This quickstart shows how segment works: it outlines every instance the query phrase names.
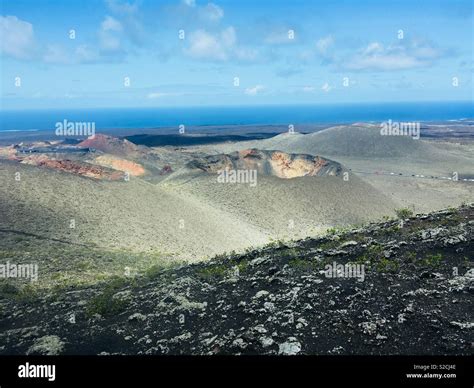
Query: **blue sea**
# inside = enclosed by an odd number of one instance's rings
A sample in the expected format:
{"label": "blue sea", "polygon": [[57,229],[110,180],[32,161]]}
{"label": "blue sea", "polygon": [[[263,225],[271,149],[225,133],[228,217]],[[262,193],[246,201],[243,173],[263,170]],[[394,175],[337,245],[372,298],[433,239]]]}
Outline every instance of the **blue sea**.
{"label": "blue sea", "polygon": [[54,129],[56,123],[64,120],[86,122],[94,122],[96,130],[120,128],[129,129],[133,128],[140,129],[178,126],[182,124],[190,126],[249,125],[312,124],[369,122],[381,122],[391,119],[395,121],[443,121],[469,119],[474,119],[473,102],[430,102],[428,103],[398,103],[310,105],[263,106],[213,107],[137,108],[79,109],[20,110],[0,112],[0,131],[37,131]]}

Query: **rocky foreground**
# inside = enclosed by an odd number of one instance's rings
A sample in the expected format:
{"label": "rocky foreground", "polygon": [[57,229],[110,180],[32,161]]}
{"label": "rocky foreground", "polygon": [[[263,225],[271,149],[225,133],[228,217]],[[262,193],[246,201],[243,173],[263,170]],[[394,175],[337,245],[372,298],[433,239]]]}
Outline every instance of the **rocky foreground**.
{"label": "rocky foreground", "polygon": [[[117,279],[89,288],[52,291],[29,298],[19,298],[13,290],[3,290],[0,302],[0,354],[331,354],[471,354],[473,349],[474,329],[472,298],[474,287],[473,252],[474,204],[427,215],[419,215],[401,220],[392,220],[348,231],[336,231],[323,238],[275,244],[240,255],[232,254],[216,258],[210,262],[165,269],[156,268],[141,277]],[[334,271],[329,278],[327,268],[340,268],[333,263],[357,265],[359,272]]]}

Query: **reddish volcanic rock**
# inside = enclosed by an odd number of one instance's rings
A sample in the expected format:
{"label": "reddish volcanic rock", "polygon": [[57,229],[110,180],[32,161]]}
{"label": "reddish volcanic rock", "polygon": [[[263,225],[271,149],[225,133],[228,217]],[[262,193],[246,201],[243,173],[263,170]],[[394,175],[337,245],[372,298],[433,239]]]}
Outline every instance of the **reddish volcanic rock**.
{"label": "reddish volcanic rock", "polygon": [[139,152],[139,147],[136,145],[125,139],[121,139],[114,137],[102,134],[97,134],[93,136],[86,139],[77,145],[78,147],[89,148],[93,148],[109,154],[120,156],[133,156]]}
{"label": "reddish volcanic rock", "polygon": [[129,173],[132,176],[141,176],[145,174],[145,170],[143,166],[139,164],[125,159],[121,159],[113,156],[103,155],[98,157],[94,161],[96,164],[107,167],[117,170]]}
{"label": "reddish volcanic rock", "polygon": [[275,151],[271,156],[270,164],[271,164],[275,175],[281,178],[289,179],[290,178],[305,176],[314,176],[318,175],[322,168],[328,165],[328,161],[323,159],[318,156],[309,158],[302,157],[301,155],[291,155],[283,152]]}
{"label": "reddish volcanic rock", "polygon": [[4,158],[10,160],[16,160],[16,161],[20,160],[16,155],[17,150],[16,150],[15,146],[11,145],[12,146],[4,147],[0,147],[0,158]]}
{"label": "reddish volcanic rock", "polygon": [[290,154],[279,151],[272,151],[253,149],[249,149],[229,154],[214,155],[195,160],[187,165],[192,168],[197,168],[210,173],[218,173],[223,170],[257,170],[260,175],[272,175],[284,179],[288,179],[306,176],[315,176],[340,175],[342,171],[342,166],[337,162],[317,156],[302,154]]}
{"label": "reddish volcanic rock", "polygon": [[86,177],[102,180],[119,180],[123,179],[123,173],[105,168],[100,166],[96,166],[86,163],[80,163],[75,161],[51,159],[44,155],[35,155],[24,158],[21,163],[52,169]]}

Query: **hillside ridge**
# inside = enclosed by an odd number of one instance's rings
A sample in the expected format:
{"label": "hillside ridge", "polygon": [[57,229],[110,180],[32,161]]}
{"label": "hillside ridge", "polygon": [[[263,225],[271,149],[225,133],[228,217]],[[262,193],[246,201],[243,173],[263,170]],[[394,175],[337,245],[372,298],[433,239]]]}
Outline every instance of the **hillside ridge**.
{"label": "hillside ridge", "polygon": [[52,291],[19,303],[14,290],[3,292],[0,301],[0,354],[282,354],[468,354],[472,353],[473,328],[472,317],[474,204],[428,214],[424,214],[372,224],[352,230],[335,230],[323,238],[274,243],[242,254],[221,255],[208,262],[149,271],[144,276],[119,278],[95,286]]}

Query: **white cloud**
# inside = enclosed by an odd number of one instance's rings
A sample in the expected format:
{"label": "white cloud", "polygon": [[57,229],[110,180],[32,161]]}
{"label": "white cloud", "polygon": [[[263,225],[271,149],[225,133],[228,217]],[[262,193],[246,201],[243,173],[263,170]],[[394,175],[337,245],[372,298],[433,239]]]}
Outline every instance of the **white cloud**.
{"label": "white cloud", "polygon": [[137,3],[133,4],[125,2],[123,3],[119,2],[121,1],[113,0],[107,0],[106,2],[109,9],[113,12],[119,14],[133,14],[137,12],[138,11],[138,7]]}
{"label": "white cloud", "polygon": [[27,59],[33,57],[34,43],[34,36],[33,27],[31,23],[19,19],[15,16],[0,16],[0,53],[19,59]]}
{"label": "white cloud", "polygon": [[205,5],[198,5],[195,0],[181,0],[180,4],[171,8],[173,11],[172,19],[179,24],[185,23],[189,25],[193,25],[196,26],[196,22],[203,22],[206,24],[219,22],[224,16],[224,12],[223,8],[213,2],[209,2]]}
{"label": "white cloud", "polygon": [[185,54],[196,59],[215,61],[226,61],[233,58],[238,60],[249,61],[254,60],[258,55],[257,50],[250,48],[239,46],[238,47],[236,30],[231,26],[224,29],[219,33],[213,34],[202,29],[197,30],[191,33],[188,40],[189,44],[184,50]]}
{"label": "white cloud", "polygon": [[121,23],[116,19],[110,16],[106,16],[106,17],[103,22],[102,20],[101,26],[101,30],[104,31],[118,31],[118,32],[123,30],[123,27]]}
{"label": "white cloud", "polygon": [[121,42],[119,38],[113,35],[101,34],[100,39],[100,45],[102,50],[109,52],[120,51],[121,46]]}
{"label": "white cloud", "polygon": [[104,60],[108,61],[122,58],[130,44],[139,43],[141,32],[141,26],[136,16],[138,9],[137,5],[113,0],[107,0],[110,11],[121,15],[117,17],[106,15],[99,26],[97,43],[92,45],[80,45],[74,48],[51,43],[38,44],[35,40],[32,24],[19,19],[15,16],[0,16],[0,53],[19,59],[37,59],[49,64],[65,64],[88,63]]}
{"label": "white cloud", "polygon": [[236,35],[235,29],[232,27],[228,27],[221,32],[221,40],[225,47],[230,47],[234,46],[237,40]]}
{"label": "white cloud", "polygon": [[321,90],[322,90],[327,93],[328,92],[331,90],[332,90],[332,88],[329,84],[329,82],[328,84],[327,82],[323,84],[321,88]]}
{"label": "white cloud", "polygon": [[81,63],[89,63],[97,61],[99,56],[97,52],[97,51],[86,45],[79,45],[75,50],[75,52],[76,60]]}
{"label": "white cloud", "polygon": [[217,5],[213,3],[209,3],[205,6],[203,7],[199,10],[201,18],[206,19],[212,21],[218,21],[223,18],[224,14],[224,12],[222,8]]}
{"label": "white cloud", "polygon": [[107,5],[109,10],[114,17],[107,16],[100,27],[106,31],[122,32],[124,37],[128,38],[130,42],[136,45],[141,45],[145,37],[144,29],[139,11],[138,1],[134,3],[122,2],[115,0],[107,0]]}
{"label": "white cloud", "polygon": [[329,35],[320,39],[316,42],[316,48],[319,54],[323,56],[327,56],[329,48],[333,46],[334,42],[334,41],[333,37]]}
{"label": "white cloud", "polygon": [[191,33],[189,38],[190,46],[185,49],[185,53],[190,56],[198,59],[217,60],[222,61],[228,59],[227,48],[223,44],[221,37],[212,35],[204,30],[197,30]]}
{"label": "white cloud", "polygon": [[73,49],[68,49],[62,46],[52,44],[54,45],[48,45],[41,59],[46,63],[55,64],[66,64],[64,65],[83,63],[92,63],[98,61],[100,58],[99,54],[97,50],[89,46],[85,45],[80,45]]}
{"label": "white cloud", "polygon": [[245,89],[245,94],[253,96],[257,95],[260,91],[264,90],[266,88],[262,85],[256,85],[256,86],[248,88]]}
{"label": "white cloud", "polygon": [[416,56],[420,59],[428,59],[426,60],[439,58],[442,54],[441,50],[431,46],[427,43],[420,40],[412,40],[410,46],[411,46],[411,50],[416,53]]}
{"label": "white cloud", "polygon": [[354,70],[378,70],[385,71],[407,69],[428,66],[436,59],[442,55],[441,51],[424,42],[418,41],[406,42],[385,46],[379,42],[373,42],[369,44],[348,60],[345,67]]}
{"label": "white cloud", "polygon": [[121,40],[121,32],[123,31],[123,27],[121,23],[116,19],[110,16],[106,16],[106,18],[102,21],[99,32],[99,43],[101,49],[107,52],[116,52],[121,50],[122,43]]}

